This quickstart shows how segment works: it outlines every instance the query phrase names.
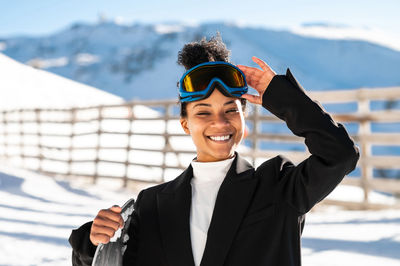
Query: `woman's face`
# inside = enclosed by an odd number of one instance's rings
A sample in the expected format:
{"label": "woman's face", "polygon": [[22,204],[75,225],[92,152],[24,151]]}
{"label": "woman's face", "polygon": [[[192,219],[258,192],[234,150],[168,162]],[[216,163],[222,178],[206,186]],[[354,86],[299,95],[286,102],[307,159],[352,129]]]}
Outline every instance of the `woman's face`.
{"label": "woman's face", "polygon": [[219,90],[215,89],[208,98],[198,101],[190,102],[186,105],[187,117],[181,118],[180,122],[185,132],[191,136],[197,150],[197,161],[204,162],[218,161],[233,157],[236,148],[243,138],[244,132],[244,117],[240,100],[236,98],[224,96]]}

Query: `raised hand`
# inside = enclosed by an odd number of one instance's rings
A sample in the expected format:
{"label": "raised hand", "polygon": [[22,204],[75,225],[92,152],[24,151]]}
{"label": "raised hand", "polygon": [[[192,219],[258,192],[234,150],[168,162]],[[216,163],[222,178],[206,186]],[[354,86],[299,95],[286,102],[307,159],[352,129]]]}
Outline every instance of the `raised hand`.
{"label": "raised hand", "polygon": [[96,246],[101,243],[105,244],[108,243],[118,229],[123,227],[124,223],[122,216],[120,215],[121,209],[119,206],[114,206],[108,209],[104,209],[99,211],[92,224],[90,235],[90,241]]}
{"label": "raised hand", "polygon": [[259,65],[262,69],[241,65],[237,65],[238,68],[244,72],[248,85],[255,89],[260,95],[245,94],[241,96],[248,100],[252,103],[257,104],[262,104],[262,97],[266,89],[270,83],[272,79],[276,74],[264,61],[254,56],[253,55],[252,60]]}

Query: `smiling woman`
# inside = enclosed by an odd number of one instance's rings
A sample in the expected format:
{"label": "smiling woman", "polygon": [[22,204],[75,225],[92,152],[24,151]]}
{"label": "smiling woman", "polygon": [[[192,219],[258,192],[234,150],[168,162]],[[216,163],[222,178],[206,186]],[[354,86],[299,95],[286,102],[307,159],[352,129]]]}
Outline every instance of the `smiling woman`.
{"label": "smiling woman", "polygon": [[245,125],[241,103],[238,99],[232,100],[232,97],[228,97],[224,95],[218,90],[214,90],[209,97],[203,100],[188,103],[186,107],[187,111],[187,117],[182,117],[180,121],[183,129],[188,134],[190,134],[197,150],[197,161],[202,162],[207,162],[224,160],[228,158],[233,158],[235,150],[243,138]]}
{"label": "smiling woman", "polygon": [[[319,104],[311,100],[289,71],[284,75],[278,75],[261,59],[253,58],[260,68],[229,64],[229,52],[218,35],[209,41],[205,39],[185,45],[179,55],[178,62],[186,68],[179,85],[179,93],[181,104],[181,125],[185,132],[191,136],[197,151],[197,156],[183,173],[174,180],[144,190],[139,193],[129,225],[129,238],[123,258],[124,265],[217,266],[269,265],[290,266],[301,266],[300,238],[304,224],[305,214],[332,191],[343,178],[354,169],[359,157],[358,149],[342,125],[334,121]],[[297,166],[287,159],[279,155],[265,162],[256,169],[235,151],[244,135],[244,108],[247,100],[254,104],[259,104],[284,121],[294,134],[305,138],[305,142],[312,155]],[[85,224],[71,233],[70,242],[73,248],[73,265],[91,265],[97,244],[108,243],[118,228],[124,226],[120,208],[115,206],[99,212],[94,221]],[[258,95],[247,94],[248,84],[257,91]]]}

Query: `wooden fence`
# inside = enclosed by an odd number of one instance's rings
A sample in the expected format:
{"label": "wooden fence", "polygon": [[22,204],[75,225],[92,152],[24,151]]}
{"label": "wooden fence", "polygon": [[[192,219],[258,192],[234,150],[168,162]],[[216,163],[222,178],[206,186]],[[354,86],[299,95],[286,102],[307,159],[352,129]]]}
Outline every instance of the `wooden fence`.
{"label": "wooden fence", "polygon": [[[195,155],[194,148],[189,137],[182,132],[179,123],[179,111],[175,99],[166,101],[134,101],[118,105],[113,105],[66,109],[31,109],[7,110],[0,112],[0,159],[18,166],[54,175],[93,177],[94,182],[100,177],[123,179],[125,185],[131,180],[159,183],[171,179],[184,169]],[[390,146],[400,148],[400,109],[395,107],[400,101],[400,87],[386,88],[364,89],[340,91],[309,92],[310,97],[320,102],[332,115],[335,121],[346,124],[352,136],[360,148],[361,156],[358,165],[359,177],[345,178],[342,184],[360,186],[364,192],[364,201],[359,203],[330,201],[335,204],[344,204],[348,207],[380,208],[383,206],[369,203],[369,191],[374,190],[400,195],[400,177],[390,178],[378,175],[396,169],[400,174],[400,157],[398,153],[393,155],[373,155],[372,147],[391,150]],[[249,159],[256,166],[266,159],[282,154],[297,163],[309,156],[304,144],[304,140],[292,134],[283,122],[258,106],[252,106],[247,116],[248,134],[245,140],[246,145],[240,149],[241,154]],[[392,126],[394,130],[386,132],[378,127]],[[374,125],[379,130],[371,130]]]}

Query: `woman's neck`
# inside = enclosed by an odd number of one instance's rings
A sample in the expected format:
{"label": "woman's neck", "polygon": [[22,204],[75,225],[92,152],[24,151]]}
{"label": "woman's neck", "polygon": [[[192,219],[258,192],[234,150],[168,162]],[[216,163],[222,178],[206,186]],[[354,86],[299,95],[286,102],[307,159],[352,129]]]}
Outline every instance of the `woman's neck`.
{"label": "woman's neck", "polygon": [[201,184],[213,182],[222,182],[231,165],[234,160],[234,156],[233,158],[229,158],[224,160],[211,162],[204,162],[192,161],[191,165],[193,169],[193,177],[192,182],[197,184]]}

